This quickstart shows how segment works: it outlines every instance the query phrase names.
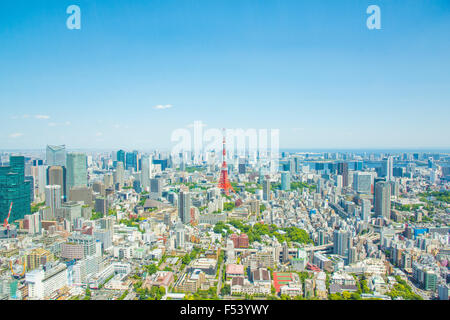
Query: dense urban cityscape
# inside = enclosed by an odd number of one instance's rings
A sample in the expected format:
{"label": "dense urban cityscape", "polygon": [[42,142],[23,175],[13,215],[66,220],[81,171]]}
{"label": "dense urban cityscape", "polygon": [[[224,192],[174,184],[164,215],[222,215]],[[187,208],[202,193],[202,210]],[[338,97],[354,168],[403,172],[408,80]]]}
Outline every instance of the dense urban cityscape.
{"label": "dense urban cityscape", "polygon": [[0,0],[0,303],[24,317],[82,311],[88,316],[108,318],[125,311],[140,317],[161,315],[168,319],[288,318],[305,315],[308,308],[321,318],[374,314],[404,319],[422,309],[446,316],[450,288],[450,1],[316,0],[171,0],[123,1],[95,0],[56,1]]}
{"label": "dense urban cityscape", "polygon": [[450,244],[449,240],[450,220],[450,154],[438,152],[390,152],[375,151],[309,152],[281,151],[277,158],[278,170],[270,170],[271,163],[257,152],[226,154],[224,142],[223,154],[207,151],[196,157],[188,151],[176,155],[166,152],[113,151],[109,152],[72,152],[63,145],[48,145],[45,151],[2,152],[0,171],[0,212],[2,224],[0,236],[0,293],[3,300],[198,300],[212,299],[231,300],[319,299],[324,300],[448,300]]}

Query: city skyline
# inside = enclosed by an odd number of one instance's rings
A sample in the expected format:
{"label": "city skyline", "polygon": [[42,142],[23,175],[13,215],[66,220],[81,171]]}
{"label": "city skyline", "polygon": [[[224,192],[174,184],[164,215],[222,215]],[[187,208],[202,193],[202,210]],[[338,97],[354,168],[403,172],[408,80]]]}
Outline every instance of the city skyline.
{"label": "city skyline", "polygon": [[1,149],[42,149],[47,144],[65,144],[75,149],[171,149],[171,132],[201,119],[208,127],[280,129],[280,149],[449,149],[450,64],[449,59],[450,4],[445,1],[419,1],[406,5],[377,0],[381,10],[382,30],[369,30],[366,26],[368,1],[337,3],[330,1],[303,3],[296,1],[270,1],[262,5],[257,1],[218,1],[209,3],[169,1],[146,4],[78,1],[82,14],[81,30],[68,30],[65,24],[68,16],[65,11],[70,2],[48,3],[44,6],[31,6],[25,0],[0,4],[0,33],[3,43],[0,53],[0,106],[4,111],[0,125]]}

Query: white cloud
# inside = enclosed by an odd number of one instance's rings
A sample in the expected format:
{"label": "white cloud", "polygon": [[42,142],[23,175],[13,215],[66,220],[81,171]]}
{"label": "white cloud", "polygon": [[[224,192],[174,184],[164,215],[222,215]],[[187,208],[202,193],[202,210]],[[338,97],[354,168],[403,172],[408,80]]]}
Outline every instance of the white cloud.
{"label": "white cloud", "polygon": [[158,109],[159,110],[172,108],[172,105],[168,104],[169,105],[158,105],[154,106],[154,109]]}
{"label": "white cloud", "polygon": [[11,138],[15,138],[13,139],[18,138],[19,138],[23,136],[25,134],[21,133],[13,133],[8,136]]}
{"label": "white cloud", "polygon": [[50,116],[46,115],[35,115],[35,118],[38,119],[46,120],[50,119]]}
{"label": "white cloud", "polygon": [[15,120],[20,118],[25,119],[34,118],[40,120],[46,120],[50,119],[50,116],[48,115],[41,115],[43,114],[33,115],[25,114],[21,116],[15,116],[17,115],[11,116],[12,117],[10,118]]}
{"label": "white cloud", "polygon": [[61,122],[62,123],[50,122],[49,121],[48,126],[52,127],[61,126],[70,126],[71,124],[71,122],[69,121],[67,121],[63,123]]}
{"label": "white cloud", "polygon": [[103,133],[102,132],[98,132],[97,131],[96,136],[99,137],[103,136]]}

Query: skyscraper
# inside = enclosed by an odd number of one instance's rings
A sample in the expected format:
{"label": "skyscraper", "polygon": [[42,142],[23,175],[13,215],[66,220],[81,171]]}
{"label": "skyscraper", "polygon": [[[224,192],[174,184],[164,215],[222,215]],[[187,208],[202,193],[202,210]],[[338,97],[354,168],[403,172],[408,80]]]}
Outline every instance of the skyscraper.
{"label": "skyscraper", "polygon": [[113,174],[109,173],[108,173],[104,175],[104,181],[105,189],[111,188],[112,187],[114,183]]}
{"label": "skyscraper", "polygon": [[141,183],[143,188],[147,191],[147,190],[150,186],[150,181],[152,169],[152,161],[151,156],[145,155],[141,157]]}
{"label": "skyscraper", "polygon": [[281,190],[288,191],[286,190],[290,190],[290,172],[286,171],[282,171],[284,172],[281,172]]}
{"label": "skyscraper", "polygon": [[246,172],[246,162],[245,158],[240,158],[239,160],[238,169],[238,173],[241,174],[245,174]]}
{"label": "skyscraper", "polygon": [[150,179],[150,193],[155,197],[161,197],[162,193],[162,179],[160,178],[153,178],[155,179]]}
{"label": "skyscraper", "polygon": [[179,217],[182,223],[187,224],[190,222],[190,214],[191,202],[190,193],[187,191],[181,191],[179,195],[178,207],[178,211]]}
{"label": "skyscraper", "polygon": [[46,151],[46,155],[47,165],[50,166],[66,166],[66,149],[65,145],[56,146],[52,145],[47,145]]}
{"label": "skyscraper", "polygon": [[132,170],[137,171],[138,171],[138,153],[137,151],[133,151],[133,152],[126,153],[125,162],[125,166],[126,170],[134,169]]}
{"label": "skyscraper", "polygon": [[354,173],[353,178],[353,188],[356,192],[360,193],[367,194],[371,193],[372,180],[372,176],[370,173],[364,172],[359,172],[359,171]]}
{"label": "skyscraper", "polygon": [[108,201],[106,197],[99,197],[95,199],[95,211],[102,214],[103,217],[105,217],[108,215],[109,207]]}
{"label": "skyscraper", "polygon": [[271,185],[270,180],[266,179],[264,180],[263,181],[263,200],[268,201],[270,200],[270,195]]}
{"label": "skyscraper", "polygon": [[70,194],[70,189],[74,187],[81,186],[87,186],[87,158],[85,154],[81,153],[69,153],[67,156],[67,190]]}
{"label": "skyscraper", "polygon": [[176,248],[184,248],[185,236],[185,229],[184,225],[180,222],[179,221],[175,227],[176,237],[176,245],[175,243]]}
{"label": "skyscraper", "polygon": [[18,219],[22,219],[26,215],[31,213],[30,198],[31,186],[29,181],[25,181],[25,158],[22,156],[10,156],[10,166],[0,166],[0,218],[2,222],[7,217],[11,203],[13,202],[11,213],[9,220],[10,223]]}
{"label": "skyscraper", "polygon": [[361,218],[362,220],[368,222],[370,218],[370,214],[371,206],[370,200],[366,199],[363,199],[362,202]]}
{"label": "skyscraper", "polygon": [[63,201],[67,201],[67,189],[66,191],[67,183],[67,179],[66,168],[62,166],[52,166],[48,168],[47,169],[47,185],[57,185],[61,186],[61,191],[63,199]]}
{"label": "skyscraper", "polygon": [[393,178],[393,158],[394,157],[390,156],[384,159],[383,158],[382,167],[382,173],[385,178],[386,176],[386,181],[391,181]]}
{"label": "skyscraper", "polygon": [[118,184],[121,188],[123,186],[124,182],[124,166],[122,162],[119,162],[118,161],[116,170],[114,171],[113,178],[114,186],[116,187]]}
{"label": "skyscraper", "polygon": [[126,154],[124,150],[119,150],[117,153],[117,162],[121,162],[125,168],[125,154]]}
{"label": "skyscraper", "polygon": [[57,210],[61,209],[62,197],[62,189],[60,185],[47,185],[45,189],[45,194],[46,206],[50,207],[51,216],[52,220],[57,216]]}
{"label": "skyscraper", "polygon": [[342,163],[338,163],[338,167],[337,168],[338,174],[342,176],[342,185],[344,188],[348,186],[348,163],[346,162],[340,162]]}
{"label": "skyscraper", "polygon": [[350,246],[351,236],[350,232],[340,229],[336,229],[333,233],[333,253],[339,255],[343,256],[347,256],[348,250]]}
{"label": "skyscraper", "polygon": [[294,159],[292,158],[291,158],[287,161],[289,161],[289,170],[290,174],[296,174],[296,164]]}
{"label": "skyscraper", "polygon": [[378,181],[375,186],[375,197],[374,208],[375,216],[390,219],[390,211],[391,203],[390,199],[391,195],[391,187],[389,182],[383,181]]}

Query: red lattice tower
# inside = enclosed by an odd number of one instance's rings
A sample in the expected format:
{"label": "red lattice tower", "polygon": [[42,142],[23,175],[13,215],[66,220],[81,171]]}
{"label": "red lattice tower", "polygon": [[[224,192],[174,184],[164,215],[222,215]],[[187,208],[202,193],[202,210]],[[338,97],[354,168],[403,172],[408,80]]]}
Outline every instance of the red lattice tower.
{"label": "red lattice tower", "polygon": [[230,192],[230,190],[234,192],[235,194],[235,192],[229,180],[228,175],[228,170],[226,160],[226,148],[225,133],[225,129],[222,131],[224,132],[223,139],[223,161],[222,166],[218,187],[223,190],[225,194],[229,196]]}

